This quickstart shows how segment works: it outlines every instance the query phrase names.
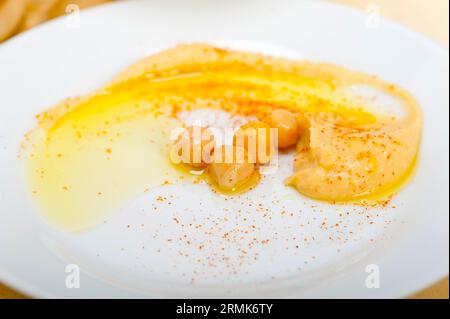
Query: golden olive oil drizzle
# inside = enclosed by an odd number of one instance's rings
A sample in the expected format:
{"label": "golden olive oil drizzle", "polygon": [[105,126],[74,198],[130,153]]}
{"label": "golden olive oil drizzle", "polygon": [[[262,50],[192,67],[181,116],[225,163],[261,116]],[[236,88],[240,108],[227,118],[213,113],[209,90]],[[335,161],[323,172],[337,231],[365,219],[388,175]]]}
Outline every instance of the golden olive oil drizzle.
{"label": "golden olive oil drizzle", "polygon": [[[147,189],[182,180],[186,175],[183,169],[176,169],[169,163],[168,148],[170,129],[182,125],[176,118],[177,112],[205,108],[215,108],[243,115],[250,115],[262,118],[276,108],[282,108],[314,115],[330,114],[339,120],[340,125],[351,128],[371,129],[380,127],[387,132],[398,130],[415,121],[421,122],[421,112],[416,102],[406,91],[371,76],[330,65],[276,59],[253,54],[223,50],[204,45],[191,45],[178,47],[145,59],[127,69],[116,80],[88,96],[63,102],[37,117],[39,126],[28,135],[26,169],[31,191],[44,216],[57,226],[67,230],[76,231],[97,225],[132,198]],[[406,110],[406,116],[401,119],[394,119],[383,113],[373,113],[373,106],[365,104],[357,97],[342,90],[353,84],[365,84],[379,89],[399,99]],[[381,194],[391,194],[404,184],[413,173],[416,161],[412,161],[409,169],[399,178],[377,192],[348,200],[371,200]],[[255,187],[260,177],[256,174],[251,181],[230,193],[239,194]],[[201,178],[219,192],[223,193],[204,173]]]}

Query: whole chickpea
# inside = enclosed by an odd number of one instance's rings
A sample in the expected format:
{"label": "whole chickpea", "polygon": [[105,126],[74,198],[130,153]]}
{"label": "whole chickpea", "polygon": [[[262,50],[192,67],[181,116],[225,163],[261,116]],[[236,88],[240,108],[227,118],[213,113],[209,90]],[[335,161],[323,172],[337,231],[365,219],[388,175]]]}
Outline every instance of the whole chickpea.
{"label": "whole chickpea", "polygon": [[245,148],[227,145],[215,149],[213,155],[212,162],[209,166],[209,174],[216,182],[219,188],[226,191],[232,191],[238,187],[245,184],[252,176],[255,170],[255,165],[249,162],[247,153]]}
{"label": "whole chickpea", "polygon": [[210,162],[215,143],[214,142],[214,136],[210,130],[206,128],[198,126],[191,126],[184,129],[178,136],[171,147],[171,160],[175,163],[183,163],[195,167],[201,167]]}
{"label": "whole chickpea", "polygon": [[271,127],[265,123],[260,121],[251,121],[239,128],[236,132],[233,138],[233,145],[244,147],[251,162],[259,164],[265,164],[269,162],[274,153],[274,144],[272,140]]}
{"label": "whole chickpea", "polygon": [[300,136],[300,129],[298,123],[297,118],[295,114],[289,111],[282,109],[275,109],[264,120],[270,127],[278,129],[278,147],[282,149],[287,148],[296,144]]}

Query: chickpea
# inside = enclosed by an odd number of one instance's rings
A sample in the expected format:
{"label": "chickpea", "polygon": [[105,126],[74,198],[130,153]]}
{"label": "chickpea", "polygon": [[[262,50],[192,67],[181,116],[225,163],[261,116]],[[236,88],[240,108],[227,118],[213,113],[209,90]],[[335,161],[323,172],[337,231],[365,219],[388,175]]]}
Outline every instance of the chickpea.
{"label": "chickpea", "polygon": [[215,149],[212,158],[213,160],[209,167],[210,176],[215,180],[220,188],[227,191],[231,191],[240,186],[245,184],[252,176],[255,170],[255,165],[249,162],[246,150],[244,148],[228,145]]}
{"label": "chickpea", "polygon": [[269,162],[274,153],[274,144],[272,140],[271,127],[265,123],[258,121],[252,121],[240,127],[236,132],[233,138],[233,145],[244,147],[247,152],[250,162],[260,164],[265,164]]}
{"label": "chickpea", "polygon": [[300,129],[298,124],[297,119],[295,114],[289,111],[282,109],[275,109],[271,114],[266,117],[265,122],[271,127],[278,129],[278,147],[282,149],[292,146],[296,144],[300,136]]}
{"label": "chickpea", "polygon": [[172,144],[170,152],[172,162],[177,163],[182,163],[190,165],[194,167],[200,167],[204,166],[211,161],[211,157],[214,147],[214,136],[209,129],[198,126],[191,126],[184,129],[178,136],[174,143]]}

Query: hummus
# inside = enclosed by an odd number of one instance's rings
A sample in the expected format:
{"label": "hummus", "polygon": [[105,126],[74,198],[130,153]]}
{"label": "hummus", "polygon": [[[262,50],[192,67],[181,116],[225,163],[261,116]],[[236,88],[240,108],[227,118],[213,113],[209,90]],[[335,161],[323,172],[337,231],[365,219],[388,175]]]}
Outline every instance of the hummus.
{"label": "hummus", "polygon": [[[414,168],[421,138],[422,116],[419,106],[409,93],[398,87],[372,76],[327,64],[316,64],[263,57],[255,54],[227,51],[207,46],[195,45],[181,47],[146,59],[128,69],[119,77],[118,81],[145,74],[158,78],[158,70],[173,69],[177,65],[177,73],[188,75],[192,72],[201,72],[206,81],[192,91],[203,99],[213,99],[214,105],[220,100],[219,107],[225,107],[234,112],[255,115],[261,118],[275,108],[282,107],[302,113],[301,120],[304,130],[294,162],[294,173],[285,183],[294,187],[301,193],[314,198],[332,201],[349,201],[361,198],[368,198],[394,190],[408,177]],[[404,110],[400,117],[381,113],[374,104],[360,105],[361,101],[343,92],[354,85],[367,85],[395,98]],[[215,72],[212,78],[210,72]]]}

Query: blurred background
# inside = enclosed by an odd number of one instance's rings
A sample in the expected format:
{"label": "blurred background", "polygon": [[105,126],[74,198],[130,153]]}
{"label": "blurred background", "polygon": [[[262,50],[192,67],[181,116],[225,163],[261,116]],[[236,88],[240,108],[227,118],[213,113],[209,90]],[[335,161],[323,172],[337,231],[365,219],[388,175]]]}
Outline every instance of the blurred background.
{"label": "blurred background", "polygon": [[0,42],[4,41],[13,36],[29,29],[39,24],[64,14],[69,13],[68,6],[75,4],[81,9],[111,1],[109,0],[0,0]]}
{"label": "blurred background", "polygon": [[[375,9],[382,15],[397,21],[430,37],[447,47],[449,42],[449,0],[308,0],[312,1],[327,1],[355,7],[368,12]],[[0,44],[18,34],[56,17],[70,13],[74,5],[82,9],[108,2],[126,0],[0,0]],[[411,298],[449,298],[449,280],[446,278],[427,289],[417,294]],[[21,298],[26,297],[0,283],[0,298]]]}

